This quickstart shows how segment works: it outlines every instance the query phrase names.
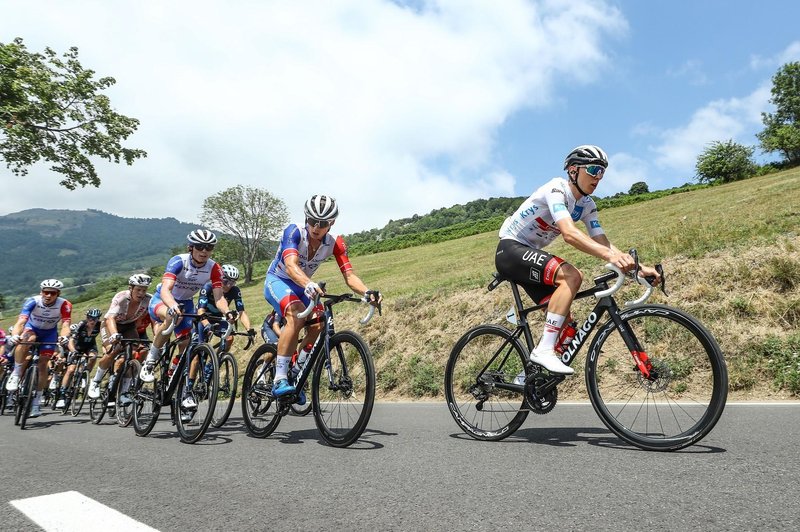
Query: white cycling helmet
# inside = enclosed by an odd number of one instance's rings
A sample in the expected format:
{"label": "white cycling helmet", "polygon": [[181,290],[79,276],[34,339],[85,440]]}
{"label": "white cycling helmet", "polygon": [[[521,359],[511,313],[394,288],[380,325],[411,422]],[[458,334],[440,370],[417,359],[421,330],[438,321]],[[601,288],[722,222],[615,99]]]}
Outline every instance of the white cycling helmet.
{"label": "white cycling helmet", "polygon": [[133,274],[129,279],[129,286],[142,286],[147,287],[152,283],[152,279],[149,275],[143,274]]}
{"label": "white cycling helmet", "polygon": [[235,281],[239,279],[240,274],[238,269],[232,265],[226,264],[222,266],[222,269],[224,277]]}
{"label": "white cycling helmet", "polygon": [[313,195],[305,204],[304,210],[306,217],[318,220],[334,220],[338,215],[338,205],[334,197],[323,195]]}
{"label": "white cycling helmet", "polygon": [[200,229],[196,229],[187,235],[187,240],[190,245],[197,245],[201,244],[210,245],[214,245],[217,243],[217,239],[216,235],[212,232],[208,230]]}
{"label": "white cycling helmet", "polygon": [[592,145],[582,145],[575,148],[569,153],[565,159],[564,166],[565,171],[570,165],[589,165],[596,164],[607,168],[609,163],[607,155],[600,147]]}
{"label": "white cycling helmet", "polygon": [[50,289],[61,290],[64,286],[62,282],[56,279],[47,279],[42,281],[40,285],[40,289]]}

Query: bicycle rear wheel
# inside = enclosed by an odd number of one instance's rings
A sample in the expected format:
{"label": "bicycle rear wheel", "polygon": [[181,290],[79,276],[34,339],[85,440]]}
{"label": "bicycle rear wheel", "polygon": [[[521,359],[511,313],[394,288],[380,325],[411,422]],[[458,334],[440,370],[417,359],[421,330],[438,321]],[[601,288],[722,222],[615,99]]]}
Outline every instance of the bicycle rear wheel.
{"label": "bicycle rear wheel", "polygon": [[320,356],[314,368],[314,376],[312,386],[313,411],[316,424],[324,440],[330,445],[336,447],[346,447],[356,441],[364,431],[370,418],[374,402],[375,386],[375,375],[372,355],[367,345],[359,335],[350,331],[343,331],[333,335],[330,339],[330,368],[325,356]]}
{"label": "bicycle rear wheel", "polygon": [[695,318],[680,310],[662,305],[644,305],[622,310],[619,314],[623,324],[638,344],[638,351],[646,355],[653,367],[649,380],[640,372],[615,323],[610,320],[602,326],[593,339],[586,362],[586,382],[593,407],[607,427],[623,440],[645,450],[672,451],[694,444],[707,435],[719,419],[725,407],[728,383],[727,370],[723,355],[715,339]]}
{"label": "bicycle rear wheel", "polygon": [[142,437],[147,436],[152,430],[158,419],[163,402],[162,373],[159,363],[154,369],[154,381],[147,383],[137,378],[133,391],[133,425],[136,435]]}
{"label": "bicycle rear wheel", "polygon": [[251,357],[244,375],[242,390],[242,412],[245,425],[250,434],[259,438],[264,438],[270,435],[277,427],[282,417],[278,413],[278,402],[272,395],[271,388],[275,373],[276,346],[272,344],[263,344],[257,348]]}
{"label": "bicycle rear wheel", "polygon": [[229,353],[224,353],[219,359],[219,380],[217,396],[217,401],[211,423],[214,428],[219,428],[226,422],[233,408],[236,397],[238,385],[238,367],[235,358]]}
{"label": "bicycle rear wheel", "polygon": [[39,372],[37,365],[31,364],[27,370],[23,384],[22,392],[18,400],[21,405],[19,416],[19,423],[20,429],[24,430],[26,425],[27,420],[30,415],[35,395],[38,389]]}
{"label": "bicycle rear wheel", "polygon": [[508,437],[520,427],[527,417],[522,389],[518,391],[503,386],[513,385],[518,374],[525,373],[527,352],[519,341],[505,328],[493,325],[479,325],[470,330],[459,339],[451,351],[445,371],[445,392],[447,404],[452,416],[461,429],[475,439],[495,441]]}
{"label": "bicycle rear wheel", "polygon": [[76,417],[81,411],[86,399],[86,394],[89,383],[88,371],[84,370],[80,372],[78,371],[74,372],[72,385],[73,387],[69,409],[72,416]]}
{"label": "bicycle rear wheel", "polygon": [[[193,382],[190,390],[197,404],[196,408],[190,410],[184,409],[181,405],[189,376],[189,370],[182,372],[173,400],[176,426],[182,442],[187,443],[195,443],[203,437],[211,423],[217,398],[219,370],[216,352],[207,344],[198,344],[192,348],[192,356],[189,360],[197,360],[197,375]],[[208,374],[208,379],[203,378],[206,371]]]}
{"label": "bicycle rear wheel", "polygon": [[120,374],[120,381],[116,388],[116,414],[118,426],[125,427],[130,425],[132,421],[135,402],[132,399],[133,392],[136,388],[139,373],[141,369],[141,363],[134,359],[129,359],[124,365]]}

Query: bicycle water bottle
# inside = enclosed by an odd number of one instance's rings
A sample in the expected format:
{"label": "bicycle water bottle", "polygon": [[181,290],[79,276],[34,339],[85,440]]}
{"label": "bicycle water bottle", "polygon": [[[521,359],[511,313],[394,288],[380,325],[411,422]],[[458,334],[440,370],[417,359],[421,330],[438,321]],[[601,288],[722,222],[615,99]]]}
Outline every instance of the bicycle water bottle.
{"label": "bicycle water bottle", "polygon": [[556,346],[556,352],[562,353],[568,349],[577,332],[577,322],[571,321],[565,325],[561,332],[558,340]]}
{"label": "bicycle water bottle", "polygon": [[210,378],[212,374],[213,370],[213,365],[211,361],[210,361],[205,364],[204,369],[204,377],[207,382]]}
{"label": "bicycle water bottle", "polygon": [[174,371],[178,365],[180,359],[179,355],[175,355],[172,360],[167,373],[168,377],[172,377]]}
{"label": "bicycle water bottle", "polygon": [[114,374],[112,374],[109,378],[108,383],[108,387],[107,385],[108,390],[111,390],[112,389],[116,379],[116,375]]}

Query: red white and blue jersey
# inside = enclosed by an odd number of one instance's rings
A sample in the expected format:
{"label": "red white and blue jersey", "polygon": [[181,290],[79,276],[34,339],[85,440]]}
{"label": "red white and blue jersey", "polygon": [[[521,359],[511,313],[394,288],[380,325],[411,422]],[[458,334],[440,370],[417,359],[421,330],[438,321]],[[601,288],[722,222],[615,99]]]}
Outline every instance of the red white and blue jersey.
{"label": "red white and blue jersey", "polygon": [[562,178],[554,178],[539,188],[510,216],[503,223],[499,233],[500,239],[512,239],[537,249],[543,248],[557,238],[561,233],[556,224],[559,220],[570,218],[575,222],[581,220],[585,224],[590,238],[604,233],[598,219],[596,203],[589,195],[578,199],[574,197],[566,179]]}
{"label": "red white and blue jersey", "polygon": [[267,275],[274,275],[282,279],[292,280],[286,271],[285,259],[293,255],[298,257],[299,266],[309,278],[313,275],[323,261],[332,255],[334,256],[340,269],[343,274],[352,269],[347,252],[347,246],[342,236],[334,236],[329,233],[324,236],[320,245],[313,257],[309,257],[308,232],[305,225],[301,228],[294,224],[290,224],[284,231],[275,258],[268,269]]}
{"label": "red white and blue jersey", "polygon": [[[191,260],[191,253],[184,253],[173,257],[167,264],[162,280],[173,279],[175,283],[171,291],[172,296],[178,301],[191,300],[196,293],[200,291],[205,284],[210,281],[213,288],[222,288],[223,273],[220,265],[210,259],[200,267]],[[160,294],[161,284],[160,282],[155,291],[156,295]]]}
{"label": "red white and blue jersey", "polygon": [[72,306],[70,302],[62,297],[58,297],[52,305],[48,306],[44,304],[41,295],[37,295],[27,299],[23,305],[20,315],[27,318],[26,326],[34,327],[39,330],[46,330],[55,329],[61,320],[70,321]]}

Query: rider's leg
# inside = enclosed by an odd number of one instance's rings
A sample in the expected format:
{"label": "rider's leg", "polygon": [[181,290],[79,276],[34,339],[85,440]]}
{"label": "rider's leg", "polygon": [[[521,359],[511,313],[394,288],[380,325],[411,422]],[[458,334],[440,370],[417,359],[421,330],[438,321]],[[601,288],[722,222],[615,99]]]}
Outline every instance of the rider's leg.
{"label": "rider's leg", "polygon": [[556,288],[549,300],[547,309],[545,325],[541,339],[535,350],[553,350],[555,346],[560,331],[570,311],[571,304],[580,288],[582,281],[582,273],[569,263],[562,263],[555,278]]}
{"label": "rider's leg", "polygon": [[291,362],[292,355],[296,349],[299,334],[305,325],[305,319],[296,317],[296,310],[302,306],[302,302],[298,301],[288,307],[285,317],[286,321],[281,334],[278,340],[276,364],[274,383],[276,385],[282,380],[287,380]]}

